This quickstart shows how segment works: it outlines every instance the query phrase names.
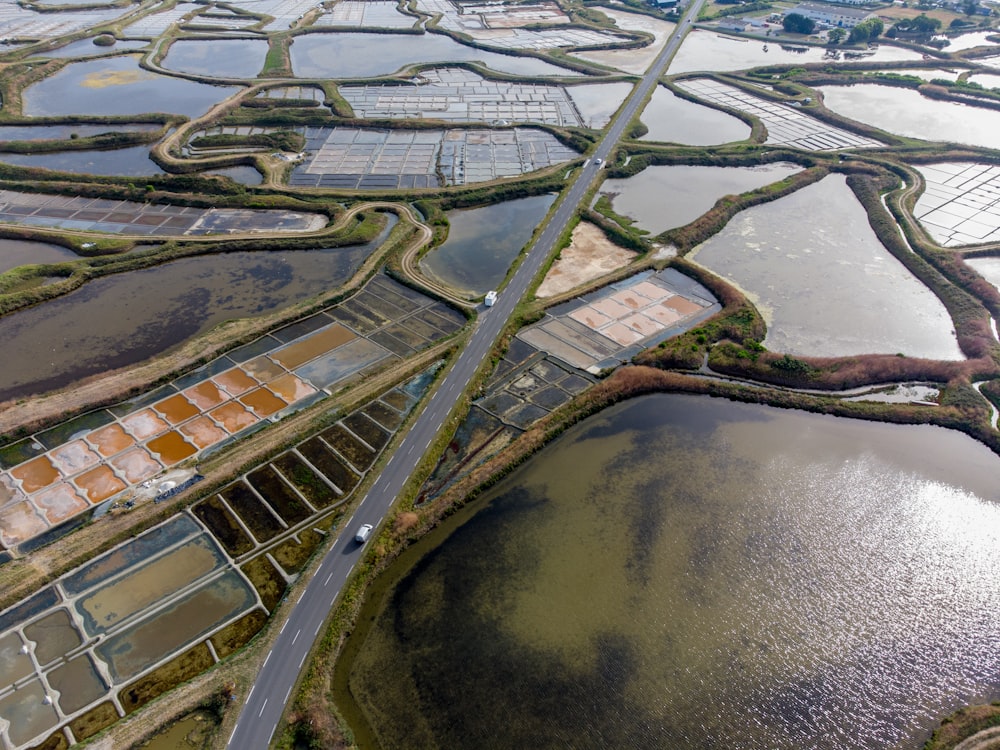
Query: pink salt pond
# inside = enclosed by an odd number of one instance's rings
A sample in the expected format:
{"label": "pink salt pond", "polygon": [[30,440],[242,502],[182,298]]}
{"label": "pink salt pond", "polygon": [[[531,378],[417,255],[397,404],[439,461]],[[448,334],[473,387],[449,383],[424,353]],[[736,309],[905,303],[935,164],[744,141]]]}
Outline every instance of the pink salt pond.
{"label": "pink salt pond", "polygon": [[185,440],[181,434],[175,431],[171,431],[148,442],[146,446],[149,451],[158,457],[161,462],[167,466],[173,465],[195,453],[197,449]]}
{"label": "pink salt pond", "polygon": [[166,431],[169,426],[150,409],[144,409],[121,419],[122,424],[136,439],[140,441]]}
{"label": "pink salt pond", "polygon": [[111,424],[87,434],[86,440],[97,449],[100,454],[105,457],[111,456],[133,445],[135,441],[131,436],[127,434],[119,424]]}
{"label": "pink salt pond", "polygon": [[223,430],[206,416],[201,416],[181,426],[178,430],[200,449],[204,449],[221,441],[228,437],[228,433]]}
{"label": "pink salt pond", "polygon": [[91,470],[74,478],[75,484],[85,493],[88,500],[94,504],[101,502],[123,490],[126,486],[113,472],[107,465],[101,465]]}
{"label": "pink salt pond", "polygon": [[216,384],[210,381],[206,381],[183,391],[183,394],[202,411],[206,411],[222,403],[230,398],[228,394],[217,387]]}
{"label": "pink salt pond", "polygon": [[7,504],[16,500],[21,500],[25,499],[25,495],[18,489],[12,478],[4,474],[0,474],[0,507],[6,506]]}
{"label": "pink salt pond", "polygon": [[259,421],[258,417],[246,409],[243,405],[236,402],[231,402],[221,406],[210,412],[210,416],[218,422],[226,430],[231,434],[239,431],[254,424]]}
{"label": "pink salt pond", "polygon": [[48,526],[36,512],[35,507],[26,501],[21,501],[0,509],[0,540],[6,548],[10,548],[25,540],[33,537],[45,530]]}
{"label": "pink salt pond", "polygon": [[241,369],[237,368],[233,368],[217,375],[212,380],[217,385],[233,396],[237,396],[250,390],[260,385],[256,380],[248,375]]}
{"label": "pink salt pond", "polygon": [[75,474],[100,462],[100,457],[90,449],[88,445],[82,440],[75,440],[61,446],[50,453],[50,457],[57,468],[67,477]]}
{"label": "pink salt pond", "polygon": [[160,464],[152,458],[145,448],[136,447],[113,458],[109,462],[128,482],[134,484],[145,480],[159,472],[162,468]]}
{"label": "pink salt pond", "polygon": [[61,476],[47,456],[41,456],[16,466],[10,470],[11,476],[21,481],[24,492],[29,494],[48,486],[59,480]]}
{"label": "pink salt pond", "polygon": [[36,494],[32,499],[34,503],[44,514],[47,520],[52,524],[57,524],[88,508],[87,502],[81,498],[72,485],[67,482],[60,482],[52,487]]}
{"label": "pink salt pond", "polygon": [[316,392],[316,389],[292,374],[286,374],[268,383],[268,388],[277,395],[289,403],[294,403]]}

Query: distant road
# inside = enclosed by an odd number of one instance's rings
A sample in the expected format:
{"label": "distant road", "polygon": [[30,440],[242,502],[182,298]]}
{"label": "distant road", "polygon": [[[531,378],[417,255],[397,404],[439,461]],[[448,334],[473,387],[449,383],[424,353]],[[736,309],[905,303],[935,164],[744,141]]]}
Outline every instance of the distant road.
{"label": "distant road", "polygon": [[379,524],[413,473],[468,384],[492,348],[527,289],[555,247],[555,243],[569,223],[598,172],[661,75],[706,0],[693,0],[670,39],[635,89],[603,137],[591,159],[584,165],[493,307],[483,312],[468,342],[393,455],[359,505],[290,612],[247,697],[227,747],[236,750],[262,750],[268,746],[314,642],[344,585],[364,551],[353,539],[356,528],[364,523]]}

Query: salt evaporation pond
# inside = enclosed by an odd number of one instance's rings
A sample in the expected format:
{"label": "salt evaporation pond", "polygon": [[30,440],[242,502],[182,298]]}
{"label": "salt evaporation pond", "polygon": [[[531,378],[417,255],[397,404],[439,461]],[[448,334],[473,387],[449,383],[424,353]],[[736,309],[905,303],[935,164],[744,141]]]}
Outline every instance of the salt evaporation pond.
{"label": "salt evaporation pond", "polygon": [[37,56],[51,58],[82,58],[119,53],[125,50],[135,50],[142,49],[148,46],[149,42],[144,40],[116,40],[114,44],[109,46],[96,45],[91,37],[71,43],[53,50],[37,53]]}
{"label": "salt evaporation pond", "polygon": [[[162,353],[226,320],[256,317],[329,292],[348,279],[358,266],[385,240],[389,227],[373,243],[332,249],[219,253],[177,260],[156,267],[99,278],[66,295],[34,307],[0,318],[0,336],[4,341],[4,366],[0,375],[0,401],[66,386],[88,376],[135,364]],[[396,222],[392,215],[389,228]]]}
{"label": "salt evaporation pond", "polygon": [[995,45],[987,37],[997,35],[997,30],[991,29],[992,30],[967,33],[954,37],[937,37],[948,39],[950,43],[943,50],[949,53],[970,49],[981,46],[991,46]]}
{"label": "salt evaporation pond", "polygon": [[439,247],[429,252],[420,262],[421,269],[449,286],[473,296],[478,296],[498,287],[504,280],[511,265],[555,200],[555,196],[547,194],[499,203],[479,208],[452,211],[447,214],[450,226],[447,240]]}
{"label": "salt evaporation pond", "polygon": [[981,257],[979,258],[966,258],[965,262],[996,288],[1000,291],[1000,258],[988,257]]}
{"label": "salt evaporation pond", "polygon": [[527,76],[579,76],[577,72],[530,57],[505,55],[463,45],[446,36],[438,34],[385,34],[358,32],[344,32],[332,34],[309,34],[295,37],[290,48],[292,67],[296,76],[304,78],[333,78],[338,79],[365,78],[386,75],[411,65],[434,62],[446,63],[479,61],[495,71]]}
{"label": "salt evaporation pond", "polygon": [[71,139],[75,136],[80,138],[112,133],[149,132],[159,130],[161,126],[157,124],[148,124],[131,123],[122,125],[76,124],[44,125],[0,125],[0,141],[26,141],[59,140]]}
{"label": "salt evaporation pond", "polygon": [[[836,64],[837,61],[825,60],[826,47],[801,45],[776,39],[767,41],[767,51],[764,50],[764,41],[750,40],[703,30],[694,30],[688,34],[668,68],[670,75],[699,71],[733,71],[768,65],[791,63],[817,63]],[[861,58],[866,62],[915,61],[923,59],[919,52],[882,44],[874,54]]]}
{"label": "salt evaporation pond", "polygon": [[570,86],[566,88],[581,117],[584,126],[597,129],[605,127],[631,91],[633,87],[631,83],[606,83],[604,84],[589,84]]}
{"label": "salt evaporation pond", "polygon": [[237,166],[226,168],[209,170],[204,173],[206,176],[213,175],[218,175],[227,177],[241,184],[248,185],[260,185],[263,181],[263,177],[259,171],[253,167],[249,166]]}
{"label": "salt evaporation pond", "polygon": [[1000,148],[1000,112],[952,102],[928,99],[915,90],[877,84],[861,84],[852,86],[817,86],[827,107],[838,114],[898,135],[933,141],[955,142],[991,148]]}
{"label": "salt evaporation pond", "polygon": [[237,92],[238,88],[211,85],[157,74],[138,67],[138,57],[128,55],[70,64],[55,74],[25,89],[23,93],[23,111],[26,116],[85,115],[125,115],[155,112],[179,114],[194,118],[204,114],[210,107]]}
{"label": "salt evaporation pond", "polygon": [[166,56],[161,64],[164,69],[197,75],[219,78],[244,79],[255,78],[262,70],[268,49],[268,42],[264,40],[235,39],[223,40],[176,40],[170,47]]}
{"label": "salt evaporation pond", "polygon": [[4,272],[23,265],[35,264],[58,263],[78,259],[77,255],[67,248],[49,243],[12,239],[0,238],[0,273]]}
{"label": "salt evaporation pond", "polygon": [[723,167],[678,165],[649,167],[630,178],[605,180],[599,192],[611,198],[614,211],[633,219],[637,227],[655,235],[670,229],[686,225],[705,213],[723,196],[743,193],[781,180],[803,170],[799,165],[781,162],[753,167]]}
{"label": "salt evaporation pond", "polygon": [[359,705],[382,750],[478,747],[486,736],[491,748],[557,747],[695,750],[730,747],[745,750],[915,750],[943,717],[960,706],[1000,698],[1000,571],[999,458],[967,436],[935,427],[865,422],[688,395],[655,395],[629,401],[589,418],[566,433],[394,565],[377,584],[381,593],[366,605],[354,634],[360,654],[339,666],[338,698],[347,673],[355,705],[341,704],[364,746],[368,730],[357,721]]}
{"label": "salt evaporation pond", "polygon": [[648,129],[648,133],[639,139],[691,145],[714,145],[743,140],[750,136],[751,128],[745,122],[724,112],[680,98],[667,88],[661,86],[656,88],[649,102],[642,113],[641,119]]}
{"label": "salt evaporation pond", "polygon": [[629,49],[596,50],[584,52],[572,53],[571,56],[634,74],[639,75],[643,74],[653,62],[676,27],[676,24],[640,14],[627,12],[620,9],[601,6],[598,10],[613,20],[618,28],[625,31],[643,31],[653,35],[653,41],[645,47]]}
{"label": "salt evaporation pond", "polygon": [[28,154],[24,153],[0,153],[0,161],[17,166],[39,168],[80,174],[136,176],[161,175],[165,173],[150,157],[150,145],[142,145],[123,149],[103,150],[77,150]]}
{"label": "salt evaporation pond", "polygon": [[882,246],[869,225],[867,214],[847,185],[845,176],[835,174],[775,201],[750,208],[731,219],[725,228],[698,248],[691,256],[696,262],[739,285],[748,294],[766,320],[769,329],[763,344],[772,351],[809,356],[844,356],[862,354],[894,354],[942,360],[963,359],[953,329],[953,323],[942,303]]}

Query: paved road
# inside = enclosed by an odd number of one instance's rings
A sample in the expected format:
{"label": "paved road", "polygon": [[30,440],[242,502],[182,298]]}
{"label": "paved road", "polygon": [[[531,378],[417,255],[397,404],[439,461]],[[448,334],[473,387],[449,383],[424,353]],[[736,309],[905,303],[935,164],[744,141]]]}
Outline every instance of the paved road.
{"label": "paved road", "polygon": [[604,136],[592,158],[584,166],[493,307],[483,312],[466,346],[358,507],[352,519],[344,526],[345,532],[334,544],[290,613],[248,696],[227,747],[237,750],[259,750],[268,746],[309,652],[344,583],[361,557],[364,548],[353,541],[354,530],[363,523],[378,525],[412,474],[467,385],[495,343],[516,306],[554,248],[556,242],[574,214],[602,164],[606,160],[660,75],[705,0],[694,0],[678,27]]}

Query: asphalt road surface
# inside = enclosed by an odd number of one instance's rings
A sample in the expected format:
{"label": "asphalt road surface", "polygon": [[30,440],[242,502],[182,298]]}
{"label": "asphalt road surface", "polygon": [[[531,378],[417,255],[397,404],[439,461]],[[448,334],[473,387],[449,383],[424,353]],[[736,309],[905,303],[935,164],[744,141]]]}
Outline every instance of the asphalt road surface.
{"label": "asphalt road surface", "polygon": [[482,313],[468,343],[386,465],[349,520],[290,613],[247,696],[227,747],[236,750],[264,750],[270,743],[305,662],[329,612],[365,548],[354,541],[354,532],[363,523],[378,525],[411,476],[469,382],[493,346],[512,313],[576,211],[593,180],[660,76],[706,0],[694,0],[658,57],[641,80],[545,226],[495,305]]}

